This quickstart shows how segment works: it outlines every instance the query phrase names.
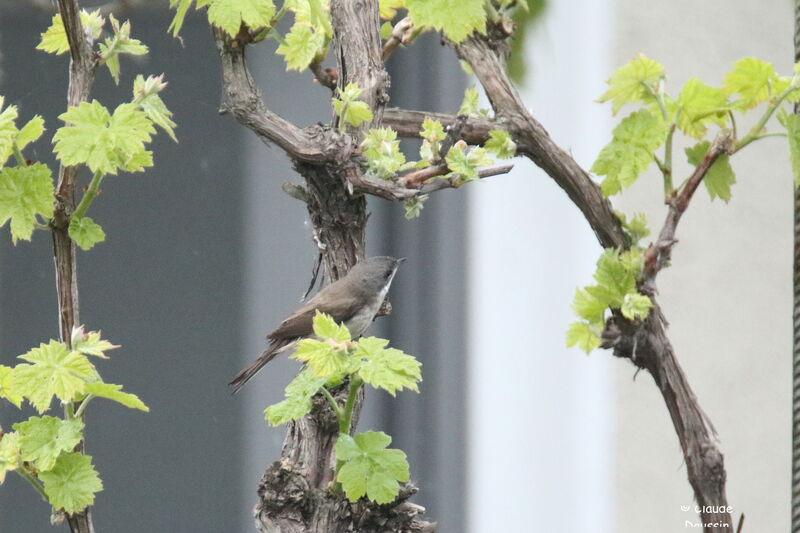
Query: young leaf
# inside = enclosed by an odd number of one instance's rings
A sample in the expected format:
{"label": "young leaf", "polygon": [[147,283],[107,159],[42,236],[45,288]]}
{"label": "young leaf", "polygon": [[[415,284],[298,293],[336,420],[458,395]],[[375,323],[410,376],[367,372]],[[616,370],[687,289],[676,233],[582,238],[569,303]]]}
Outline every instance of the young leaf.
{"label": "young leaf", "polygon": [[392,129],[387,127],[385,128],[373,128],[368,131],[361,145],[362,153],[367,159],[367,165],[369,169],[383,179],[390,179],[394,177],[396,172],[405,164],[406,160],[404,155],[400,150],[399,146],[400,142],[397,139],[397,133]]}
{"label": "young leaf", "polygon": [[[272,0],[209,0],[202,3],[209,4],[208,19],[210,23],[222,29],[232,37],[237,35],[243,23],[252,29],[263,27],[270,27],[272,19],[275,14],[275,7]],[[183,6],[179,5],[179,10]],[[200,1],[197,6],[200,7]]]}
{"label": "young leaf", "polygon": [[724,127],[728,122],[727,112],[730,108],[727,94],[723,90],[709,86],[695,78],[692,78],[685,83],[678,98],[677,103],[681,110],[677,124],[680,129],[688,135],[700,139],[707,133],[707,124],[714,123]]}
{"label": "young leaf", "polygon": [[458,112],[458,115],[466,115],[471,117],[473,116],[477,117],[482,115],[481,111],[479,108],[479,94],[476,87],[473,86],[466,89],[464,95],[461,105]]}
{"label": "young leaf", "polygon": [[394,397],[398,390],[405,388],[419,393],[418,382],[422,380],[420,368],[422,364],[413,357],[393,348],[386,348],[389,340],[372,337],[365,337],[358,341],[354,356],[363,359],[358,371],[359,376],[367,383],[376,388],[383,389]]}
{"label": "young leaf", "polygon": [[104,42],[99,45],[100,59],[105,63],[109,70],[115,83],[119,83],[120,66],[119,57],[122,54],[137,55],[143,55],[148,52],[148,48],[138,40],[130,38],[130,22],[128,21],[120,25],[118,20],[112,15],[109,16],[113,32],[113,36],[108,37]]}
{"label": "young leaf", "polygon": [[302,71],[306,69],[319,51],[325,45],[325,34],[315,31],[311,26],[301,23],[295,23],[285,38],[285,39],[276,50],[276,54],[283,55],[286,62],[286,71],[291,70]]}
{"label": "young leaf", "polygon": [[14,141],[18,133],[15,123],[18,113],[17,107],[13,105],[3,108],[4,98],[0,95],[0,109],[2,109],[0,113],[0,166],[1,168],[12,154]]}
{"label": "young leaf", "polygon": [[356,84],[351,82],[346,86],[344,90],[338,89],[339,98],[332,98],[332,105],[336,114],[343,122],[351,125],[357,127],[365,122],[371,121],[373,117],[372,113],[367,103],[357,100],[363,90]]}
{"label": "young leaf", "polygon": [[419,217],[424,206],[424,202],[428,199],[428,195],[420,195],[408,199],[403,202],[403,204],[405,211],[405,218],[410,220],[411,219]]}
{"label": "young leaf", "polygon": [[20,409],[23,398],[16,390],[13,374],[13,370],[11,367],[0,365],[0,398],[4,398]]}
{"label": "young leaf", "polygon": [[53,212],[53,183],[50,169],[45,165],[38,162],[28,166],[7,167],[0,170],[0,227],[10,220],[10,225],[12,241],[15,245],[18,240],[30,240],[36,224],[36,215],[51,219]]}
{"label": "young leaf", "polygon": [[97,380],[97,373],[91,362],[83,355],[76,351],[70,351],[65,344],[52,340],[47,344],[43,344],[18,357],[32,364],[20,364],[15,367],[13,377],[17,393],[25,397],[40,414],[47,410],[54,395],[64,402],[70,402],[84,394],[87,381]]}
{"label": "young leaf", "polygon": [[62,453],[57,459],[55,467],[49,471],[40,473],[39,477],[44,483],[44,490],[50,503],[55,510],[63,510],[68,513],[79,512],[94,503],[94,495],[104,488],[98,474],[93,466],[91,457],[77,452]]}
{"label": "young leaf", "polygon": [[467,182],[479,179],[478,167],[490,165],[495,162],[486,155],[486,150],[480,147],[473,147],[468,150],[467,144],[462,141],[458,141],[449,150],[445,158],[448,167],[451,172],[447,176],[455,174],[459,176],[465,182]]}
{"label": "young leaf", "polygon": [[653,152],[665,142],[670,127],[658,116],[645,109],[633,113],[621,121],[614,129],[612,141],[602,149],[590,171],[601,176],[606,176],[601,185],[604,195],[610,196],[633,184],[640,174],[645,171],[653,160]]}
{"label": "young leaf", "polygon": [[54,150],[61,162],[67,165],[86,164],[94,172],[102,172],[108,174],[116,174],[119,169],[131,172],[143,170],[145,166],[152,166],[152,153],[145,150],[145,143],[149,143],[155,131],[152,123],[144,112],[136,104],[126,103],[117,107],[112,115],[97,100],[90,103],[84,102],[62,114],[58,118],[71,125],[60,127],[54,136],[55,146]]}
{"label": "young leaf", "polygon": [[4,483],[7,472],[15,470],[20,467],[21,463],[19,439],[19,435],[13,432],[4,434],[0,433],[0,484]]}
{"label": "young leaf", "polygon": [[647,225],[647,220],[644,213],[634,213],[631,219],[629,221],[623,213],[615,212],[620,219],[623,226],[623,228],[630,238],[632,243],[636,244],[641,239],[650,235],[650,230]]}
{"label": "young leaf", "polygon": [[726,75],[723,84],[724,90],[729,94],[737,94],[738,98],[733,105],[742,110],[748,110],[769,99],[773,95],[780,80],[772,64],[753,57],[745,57],[735,62],[733,70]]}
{"label": "young leaf", "polygon": [[577,346],[588,355],[591,351],[600,346],[601,341],[597,333],[592,329],[588,323],[584,322],[573,322],[569,327],[566,334],[566,343],[567,347]]}
{"label": "young leaf", "polygon": [[406,0],[379,0],[379,6],[380,18],[384,20],[392,20],[397,14],[397,10],[405,7]]}
{"label": "young leaf", "polygon": [[84,423],[79,418],[64,420],[50,416],[38,417],[34,416],[23,422],[18,423],[13,426],[19,436],[19,442],[22,460],[34,463],[39,472],[51,470],[55,465],[57,459],[62,452],[70,452],[83,438]]}
{"label": "young leaf", "polygon": [[309,368],[304,368],[285,389],[286,399],[265,409],[265,418],[270,425],[275,426],[283,424],[292,420],[297,420],[301,418],[311,410],[312,404],[311,399],[327,381],[328,377],[319,377]]}
{"label": "young leaf", "polygon": [[800,187],[800,115],[793,114],[786,114],[781,116],[781,121],[787,130],[787,137],[789,145],[792,170],[793,171],[795,186]]}
{"label": "young leaf", "polygon": [[89,217],[73,217],[70,220],[68,231],[70,238],[83,250],[90,250],[97,243],[105,241],[106,236],[102,228]]}
{"label": "young leaf", "polygon": [[513,157],[516,153],[516,145],[507,130],[495,129],[489,132],[490,138],[484,145],[485,149],[502,159],[507,159]]}
{"label": "young leaf", "polygon": [[652,306],[652,302],[648,296],[637,293],[627,293],[624,298],[622,305],[620,308],[622,315],[631,320],[646,318]]}
{"label": "young leaf", "polygon": [[443,31],[446,37],[456,43],[463,41],[474,32],[485,33],[486,25],[486,14],[483,0],[405,0],[408,13],[416,27],[421,28],[426,26]]}
{"label": "young leaf", "polygon": [[18,148],[21,152],[30,143],[39,139],[45,130],[44,125],[44,121],[41,116],[36,115],[21,128],[17,134],[15,140]]}
{"label": "young leaf", "polygon": [[121,404],[126,407],[140,410],[149,413],[149,409],[136,395],[120,391],[123,387],[120,385],[98,382],[87,383],[85,390],[86,394],[91,394],[95,396],[105,398]]}
{"label": "young leaf", "polygon": [[611,87],[597,100],[601,102],[612,101],[612,111],[615,115],[625,103],[632,103],[645,100],[649,94],[646,85],[653,90],[664,76],[664,66],[658,62],[640,54],[630,62],[616,70],[606,82]]}
{"label": "young leaf", "polygon": [[[736,182],[734,174],[727,154],[722,154],[717,159],[707,172],[703,180],[712,201],[717,197],[727,203],[731,197],[731,186]],[[710,145],[710,141],[702,141],[694,146],[685,148],[685,152],[689,163],[696,166],[700,163],[707,152]]]}
{"label": "young leaf", "polygon": [[[63,22],[59,13],[56,13],[52,19],[51,25],[46,32],[41,34],[41,41],[35,48],[58,55],[62,54],[69,50],[69,46]],[[100,14],[99,10],[90,13],[82,9],[80,15],[81,23],[85,34],[91,35],[92,40],[96,40],[102,32],[105,20]]]}
{"label": "young leaf", "polygon": [[597,325],[602,327],[605,321],[605,311],[609,306],[610,302],[599,295],[590,293],[586,288],[578,288],[573,299],[572,308],[576,315],[593,325]]}
{"label": "young leaf", "polygon": [[73,350],[77,351],[84,354],[96,356],[104,359],[108,359],[104,352],[121,347],[114,345],[108,341],[101,338],[101,332],[97,331],[91,331],[87,333],[84,330],[84,326],[79,327],[74,327],[72,333],[71,338]]}
{"label": "young leaf", "polygon": [[409,478],[409,467],[405,453],[396,449],[385,449],[391,442],[391,437],[382,432],[369,431],[352,437],[340,433],[335,446],[337,461],[344,461],[337,475],[337,480],[342,486],[348,499],[353,502],[365,495],[371,500],[379,504],[391,503],[399,493],[399,482],[407,482]]}
{"label": "young leaf", "polygon": [[167,85],[163,80],[163,74],[159,76],[149,76],[146,80],[142,75],[138,75],[134,81],[133,88],[133,103],[139,106],[140,108],[154,124],[162,128],[173,140],[177,142],[174,130],[176,126],[175,122],[171,119],[172,114],[158,95]]}
{"label": "young leaf", "polygon": [[316,376],[328,379],[344,372],[351,366],[351,358],[348,356],[346,347],[340,345],[334,340],[330,339],[322,341],[311,339],[302,339],[296,343],[295,352],[289,357],[306,363],[309,369],[313,371]]}

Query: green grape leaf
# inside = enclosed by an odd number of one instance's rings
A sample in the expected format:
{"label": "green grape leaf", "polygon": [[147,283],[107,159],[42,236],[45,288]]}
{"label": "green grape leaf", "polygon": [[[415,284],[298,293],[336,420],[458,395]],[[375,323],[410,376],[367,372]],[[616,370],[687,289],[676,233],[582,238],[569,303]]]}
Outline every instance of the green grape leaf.
{"label": "green grape leaf", "polygon": [[353,502],[366,495],[371,500],[379,504],[391,503],[399,493],[399,482],[407,482],[409,478],[409,467],[405,453],[400,450],[386,448],[391,442],[391,437],[382,432],[369,431],[352,437],[340,433],[335,446],[337,460],[344,462],[338,472],[336,479],[342,486],[348,499]]}
{"label": "green grape leaf", "polygon": [[55,467],[49,471],[40,473],[39,477],[44,483],[44,490],[50,503],[55,510],[63,510],[68,513],[78,512],[93,504],[96,493],[104,489],[98,474],[93,466],[91,457],[77,452],[62,453],[57,459]]}
{"label": "green grape leaf", "polygon": [[89,217],[77,217],[73,216],[70,220],[68,231],[70,238],[83,250],[90,250],[97,243],[105,241],[106,235],[102,228]]}
{"label": "green grape leaf", "polygon": [[15,470],[21,466],[20,451],[19,435],[15,433],[8,433],[4,434],[0,433],[0,484],[4,483],[7,472]]}
{"label": "green grape leaf", "polygon": [[411,219],[419,217],[424,206],[425,201],[428,199],[428,195],[420,195],[408,199],[403,202],[404,210],[405,208],[405,218],[410,220]]}
{"label": "green grape leaf", "polygon": [[623,302],[620,308],[622,315],[631,320],[646,318],[653,304],[650,298],[645,295],[637,293],[629,293],[624,296]]}
{"label": "green grape leaf", "polygon": [[630,221],[622,212],[615,212],[622,224],[623,228],[630,238],[632,243],[636,243],[641,239],[650,235],[650,230],[647,225],[647,220],[644,213],[634,213]]}
{"label": "green grape leaf", "polygon": [[609,305],[616,308],[621,306],[626,294],[636,292],[636,272],[633,262],[626,262],[625,259],[632,257],[629,252],[620,253],[617,249],[604,249],[597,262],[594,277],[598,285],[607,291],[610,297]]}
{"label": "green grape leaf", "polygon": [[[41,50],[58,55],[68,52],[69,46],[65,29],[60,14],[56,13],[52,19],[51,25],[45,32],[41,34],[41,41],[35,48]],[[105,20],[100,14],[100,9],[90,13],[82,9],[80,15],[81,23],[85,33],[92,35],[92,40],[96,40],[102,32]]]}
{"label": "green grape leaf", "polygon": [[121,404],[126,407],[140,410],[145,412],[149,412],[149,408],[135,395],[130,393],[122,392],[122,385],[113,384],[98,382],[87,383],[85,390],[86,394],[91,394],[95,396],[105,398]]}
{"label": "green grape leaf", "polygon": [[34,416],[23,422],[18,423],[13,426],[20,438],[19,442],[22,460],[35,463],[36,469],[41,472],[53,469],[59,456],[63,452],[71,452],[83,438],[84,422],[79,419],[64,420],[50,416],[38,417]]}
{"label": "green grape leaf", "polygon": [[295,346],[295,352],[289,357],[303,362],[313,371],[316,376],[328,379],[347,371],[352,366],[352,360],[348,355],[346,345],[331,339],[322,340],[310,339],[301,339]]}
{"label": "green grape leaf", "polygon": [[502,159],[507,159],[513,157],[516,153],[516,144],[512,139],[507,130],[494,129],[489,132],[490,138],[484,145],[485,149]]}
{"label": "green grape leaf", "polygon": [[0,398],[4,398],[20,409],[23,398],[16,390],[13,374],[13,368],[4,365],[0,365]]}
{"label": "green grape leaf", "polygon": [[419,393],[418,384],[422,379],[420,367],[421,363],[413,357],[397,349],[386,347],[390,341],[374,337],[365,337],[358,341],[354,356],[363,360],[359,366],[358,375],[367,383],[376,388],[382,389],[395,396],[396,392],[405,388]]}
{"label": "green grape leaf", "polygon": [[782,123],[787,130],[787,136],[789,145],[791,164],[794,177],[795,186],[800,187],[800,115],[794,114],[784,114],[779,117]]}
{"label": "green grape leaf", "polygon": [[[703,180],[711,199],[719,198],[727,203],[731,197],[731,186],[736,183],[735,176],[729,161],[729,156],[726,154],[721,154],[707,172]],[[702,161],[710,146],[710,141],[702,141],[694,146],[685,148],[685,152],[689,163],[696,166]]]}
{"label": "green grape leaf", "polygon": [[[18,116],[17,106],[11,105],[0,111],[0,166],[1,168],[12,154],[14,141],[18,134],[15,121]],[[3,109],[4,98],[0,95],[0,109]]]}
{"label": "green grape leaf", "polygon": [[601,102],[612,101],[612,111],[615,115],[624,104],[647,100],[650,93],[648,88],[653,91],[664,77],[664,66],[656,61],[641,54],[625,65],[617,69],[606,82],[611,87],[597,100]]}
{"label": "green grape leaf", "polygon": [[385,128],[374,128],[369,130],[365,136],[361,146],[362,152],[367,160],[367,167],[379,177],[385,179],[390,179],[394,177],[396,172],[405,164],[406,159],[399,147],[400,142],[397,138],[397,133],[392,129],[387,127]]}
{"label": "green grape leaf", "polygon": [[658,116],[645,109],[633,113],[621,121],[614,129],[612,141],[603,148],[592,166],[589,170],[600,176],[607,176],[600,185],[605,196],[610,196],[633,184],[640,174],[645,171],[653,160],[653,152],[665,142],[670,127]]}
{"label": "green grape leaf", "polygon": [[161,91],[168,85],[163,80],[163,74],[159,76],[149,76],[146,80],[142,75],[138,75],[134,81],[133,88],[133,103],[138,105],[140,108],[154,124],[162,128],[173,140],[178,142],[173,129],[177,126],[171,118],[172,114],[158,94]]}
{"label": "green grape leaf", "polygon": [[406,0],[379,0],[379,8],[380,18],[384,20],[392,20],[397,14],[397,9],[405,8]]}
{"label": "green grape leaf", "polygon": [[443,141],[447,135],[441,122],[426,116],[422,124],[422,129],[420,133],[420,137],[432,143]]}
{"label": "green grape leaf", "polygon": [[746,57],[734,62],[734,68],[724,77],[723,86],[726,93],[738,95],[738,99],[733,103],[734,107],[743,110],[751,109],[760,103],[768,101],[777,91],[780,80],[772,64],[753,57]]}
{"label": "green grape leaf", "polygon": [[713,123],[723,126],[727,125],[728,118],[727,113],[730,108],[728,101],[728,96],[724,90],[709,86],[695,78],[692,78],[685,83],[677,100],[680,111],[677,122],[678,128],[686,134],[699,139],[705,136],[708,124]]}
{"label": "green grape leaf", "polygon": [[576,346],[582,350],[588,355],[591,351],[600,346],[601,343],[599,335],[594,331],[588,323],[584,322],[573,322],[569,327],[566,334],[566,343],[567,347]]}
{"label": "green grape leaf", "polygon": [[339,98],[333,98],[332,103],[335,113],[342,121],[355,127],[357,127],[363,123],[373,120],[373,115],[367,103],[357,100],[363,90],[357,85],[351,82],[346,86],[344,90],[338,88]]}
{"label": "green grape leaf", "polygon": [[[252,29],[271,26],[272,19],[276,11],[272,0],[211,0],[208,12],[208,19],[210,23],[222,29],[232,37],[237,35],[243,22]],[[197,7],[201,7],[199,2]]]}
{"label": "green grape leaf", "polygon": [[275,52],[284,57],[286,64],[286,70],[304,71],[312,61],[318,52],[325,44],[325,34],[315,31],[311,26],[301,23],[297,23],[292,26],[290,31]]}
{"label": "green grape leaf", "polygon": [[267,407],[265,411],[265,419],[271,426],[277,426],[301,418],[311,410],[313,397],[328,380],[328,377],[319,377],[309,368],[304,368],[285,389],[285,399],[278,403]]}
{"label": "green grape leaf", "polygon": [[15,367],[13,374],[16,391],[27,399],[40,414],[48,409],[54,395],[64,402],[71,402],[84,394],[87,381],[92,381],[98,378],[95,368],[85,356],[76,351],[70,351],[65,344],[52,340],[47,344],[43,344],[18,357],[32,364],[20,364]]}
{"label": "green grape leaf", "polygon": [[142,170],[146,166],[152,165],[151,152],[145,150],[145,143],[149,143],[155,130],[146,113],[133,103],[125,103],[117,107],[112,115],[97,100],[90,103],[84,102],[59,116],[67,125],[58,129],[54,136],[55,151],[59,159],[66,165],[86,164],[93,172],[116,174],[119,169],[132,172]]}
{"label": "green grape leaf", "polygon": [[476,87],[473,86],[466,89],[457,115],[466,115],[472,117],[478,117],[484,114],[479,108],[479,94]]}
{"label": "green grape leaf", "polygon": [[120,55],[124,54],[135,55],[143,55],[148,53],[148,47],[136,39],[131,39],[130,34],[131,27],[129,20],[121,25],[117,19],[111,14],[109,17],[114,35],[108,37],[104,42],[99,44],[99,54],[100,58],[106,65],[115,82],[119,83],[120,66],[119,59]]}
{"label": "green grape leaf", "polygon": [[347,328],[344,324],[338,324],[330,315],[317,311],[312,321],[312,325],[314,333],[319,339],[330,339],[340,343],[345,343],[351,341],[351,335]]}
{"label": "green grape leaf", "polygon": [[406,0],[406,5],[409,15],[417,28],[428,27],[443,31],[446,37],[456,43],[460,43],[474,32],[485,33],[486,27],[486,14],[483,0]]}
{"label": "green grape leaf", "polygon": [[578,288],[573,299],[572,308],[576,315],[593,325],[602,326],[605,321],[605,311],[609,306],[609,301],[600,295],[591,293],[585,288]]}
{"label": "green grape leaf", "polygon": [[101,338],[101,332],[97,331],[84,332],[84,326],[73,327],[71,339],[73,350],[77,351],[84,354],[96,356],[104,359],[108,359],[104,352],[121,347],[117,345],[114,345],[108,341]]}
{"label": "green grape leaf", "polygon": [[457,175],[465,182],[467,182],[479,179],[478,167],[490,165],[495,162],[487,156],[486,150],[480,147],[472,147],[470,150],[463,141],[458,141],[449,150],[445,158],[448,167],[451,172],[446,176]]}
{"label": "green grape leaf", "polygon": [[168,32],[172,33],[173,37],[177,37],[179,34],[184,22],[186,14],[191,7],[195,0],[169,0],[169,5],[170,9],[174,8],[176,9],[176,13],[168,28]]}
{"label": "green grape leaf", "polygon": [[18,131],[15,139],[17,146],[20,151],[25,149],[24,148],[29,144],[39,139],[45,130],[43,117],[36,115]]}
{"label": "green grape leaf", "polygon": [[39,215],[49,220],[53,214],[53,182],[50,170],[46,165],[38,163],[27,166],[6,167],[0,170],[0,227],[10,220],[10,226],[12,241],[15,245],[18,240],[30,240],[37,221],[35,216]]}

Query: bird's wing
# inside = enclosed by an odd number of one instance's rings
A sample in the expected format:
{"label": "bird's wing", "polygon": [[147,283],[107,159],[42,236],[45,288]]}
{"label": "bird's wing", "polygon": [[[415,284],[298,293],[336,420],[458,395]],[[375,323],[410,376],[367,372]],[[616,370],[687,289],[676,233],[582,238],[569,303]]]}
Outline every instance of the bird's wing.
{"label": "bird's wing", "polygon": [[312,322],[317,310],[330,315],[338,323],[344,322],[351,318],[358,310],[363,301],[354,294],[339,290],[340,286],[334,283],[321,291],[294,313],[283,321],[278,328],[268,335],[268,339],[272,340],[288,338],[304,337],[310,335],[312,331]]}

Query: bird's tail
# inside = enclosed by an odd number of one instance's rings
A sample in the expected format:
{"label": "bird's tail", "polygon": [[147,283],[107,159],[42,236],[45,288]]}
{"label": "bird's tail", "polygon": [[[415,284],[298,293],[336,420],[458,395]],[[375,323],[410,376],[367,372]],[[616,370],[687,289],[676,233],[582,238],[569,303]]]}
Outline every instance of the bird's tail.
{"label": "bird's tail", "polygon": [[271,342],[267,349],[250,365],[243,370],[230,381],[229,385],[233,386],[233,394],[235,394],[256,374],[260,371],[262,367],[270,361],[290,343],[282,339],[283,340]]}

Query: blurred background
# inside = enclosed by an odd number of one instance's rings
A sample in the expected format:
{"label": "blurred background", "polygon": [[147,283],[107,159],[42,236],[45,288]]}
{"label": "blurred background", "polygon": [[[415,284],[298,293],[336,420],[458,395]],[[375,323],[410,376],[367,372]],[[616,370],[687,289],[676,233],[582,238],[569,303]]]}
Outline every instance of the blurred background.
{"label": "blurred background", "polygon": [[[396,400],[371,390],[360,428],[386,430],[409,456],[413,479],[422,489],[417,498],[444,532],[523,532],[674,533],[699,520],[679,507],[693,503],[678,442],[660,395],[649,376],[599,350],[589,357],[563,347],[574,288],[589,283],[599,249],[587,225],[559,188],[529,162],[518,160],[512,174],[432,196],[419,220],[405,221],[401,206],[370,198],[369,253],[409,257],[390,291],[394,312],[371,329],[423,361],[422,394],[403,393]],[[79,258],[81,321],[123,347],[99,367],[107,381],[121,383],[151,406],[148,415],[99,401],[88,411],[88,447],[105,485],[94,510],[97,531],[251,532],[256,484],[266,465],[278,457],[284,433],[263,423],[262,408],[278,399],[299,365],[278,359],[239,395],[231,397],[225,383],[264,348],[264,335],[297,305],[309,281],[315,252],[303,205],[280,191],[283,181],[298,181],[284,155],[218,112],[218,63],[203,16],[190,16],[179,41],[168,36],[166,1],[129,12],[134,34],[152,49],[142,60],[125,60],[119,87],[101,70],[92,96],[107,104],[128,100],[134,75],[165,73],[170,85],[164,96],[178,123],[178,146],[160,134],[153,146],[156,166],[146,173],[108,178],[91,215],[106,229],[107,241]],[[681,223],[672,267],[658,278],[662,305],[671,325],[670,336],[699,401],[716,425],[728,472],[728,497],[736,515],[746,513],[745,531],[788,530],[790,468],[792,193],[788,151],[782,139],[760,141],[732,159],[738,181],[728,206],[700,192]],[[537,1],[514,60],[526,101],[554,138],[587,168],[609,137],[614,122],[609,107],[594,103],[612,69],[641,52],[666,64],[671,93],[693,75],[717,86],[735,59],[750,55],[773,62],[782,74],[791,73],[793,18],[789,0],[678,0],[657,4],[620,0]],[[15,364],[15,356],[58,334],[50,239],[42,232],[13,248],[5,228],[0,239],[0,364]],[[67,60],[33,50],[51,15],[20,1],[0,3],[0,93],[27,118],[42,113],[52,134],[66,101]],[[391,57],[392,105],[455,112],[469,83],[451,52],[431,36]],[[249,60],[269,107],[303,126],[330,120],[329,93],[306,74],[287,73],[272,44],[253,49]],[[48,507],[13,474],[0,489],[0,533],[50,532]],[[650,172],[614,203],[619,210],[645,212],[656,229],[664,215],[657,176]],[[26,416],[7,404],[0,404],[0,425],[7,427]],[[46,141],[32,155],[53,164]]]}

